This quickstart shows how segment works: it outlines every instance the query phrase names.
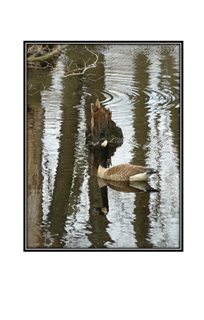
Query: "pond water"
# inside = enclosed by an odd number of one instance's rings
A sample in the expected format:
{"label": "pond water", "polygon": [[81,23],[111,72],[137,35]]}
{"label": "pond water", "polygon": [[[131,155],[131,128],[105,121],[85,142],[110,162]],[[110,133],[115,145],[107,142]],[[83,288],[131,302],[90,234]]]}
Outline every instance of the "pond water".
{"label": "pond water", "polygon": [[[27,205],[25,221],[26,228],[25,239],[27,248],[62,249],[179,249],[181,244],[180,179],[180,49],[178,44],[147,45],[121,44],[99,45],[86,45],[99,56],[97,66],[88,70],[82,75],[65,78],[68,64],[84,65],[84,60],[88,65],[96,57],[82,45],[72,45],[58,57],[52,70],[27,69],[27,96],[29,107],[27,118]],[[103,106],[112,110],[112,118],[123,131],[124,139],[123,144],[118,147],[111,158],[112,166],[123,163],[127,163],[152,167],[160,172],[153,176],[148,180],[148,185],[133,186],[111,185],[97,179],[97,166],[92,149],[85,144],[86,131],[90,125],[91,119],[90,106],[97,98]],[[149,185],[159,192],[148,192]],[[106,214],[102,214],[105,208]]]}

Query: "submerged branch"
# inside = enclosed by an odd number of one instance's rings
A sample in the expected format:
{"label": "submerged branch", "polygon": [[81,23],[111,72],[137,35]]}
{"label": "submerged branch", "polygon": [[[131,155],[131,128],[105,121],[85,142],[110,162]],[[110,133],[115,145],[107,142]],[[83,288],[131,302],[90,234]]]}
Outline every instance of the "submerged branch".
{"label": "submerged branch", "polygon": [[38,54],[41,49],[41,48],[36,52],[34,54],[27,58],[27,62],[40,62],[45,61],[51,58],[55,55],[60,53],[63,50],[69,46],[70,45],[63,45],[59,47],[51,52],[36,58],[37,52]]}
{"label": "submerged branch", "polygon": [[[84,61],[84,68],[79,68],[77,65],[77,69],[75,69],[67,73],[64,77],[65,78],[70,77],[68,76],[80,75],[84,74],[87,70],[92,68],[96,68],[96,67],[99,57],[98,55],[89,49],[85,46],[86,50],[90,52],[91,54],[95,55],[96,58],[94,62],[90,64],[87,65],[87,63],[88,63],[90,59],[88,61]],[[70,63],[69,67],[71,65]],[[74,72],[77,71],[79,72]]]}

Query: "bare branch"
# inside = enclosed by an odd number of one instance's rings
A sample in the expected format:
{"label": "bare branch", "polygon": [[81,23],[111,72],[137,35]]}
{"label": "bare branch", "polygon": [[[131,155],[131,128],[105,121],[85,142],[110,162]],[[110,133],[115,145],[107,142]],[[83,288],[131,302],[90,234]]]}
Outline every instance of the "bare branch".
{"label": "bare branch", "polygon": [[[38,52],[34,52],[28,59],[28,61],[34,61],[36,60],[33,60],[37,54],[41,51],[42,47],[42,44],[37,51]],[[30,59],[31,60],[29,60],[29,59]]]}
{"label": "bare branch", "polygon": [[48,68],[49,69],[53,69],[53,67],[52,63],[50,63],[47,61],[43,62],[47,64],[43,67],[41,65],[37,65],[35,62],[31,62],[28,64],[28,68],[30,69],[34,68],[32,69],[39,69],[44,70]]}

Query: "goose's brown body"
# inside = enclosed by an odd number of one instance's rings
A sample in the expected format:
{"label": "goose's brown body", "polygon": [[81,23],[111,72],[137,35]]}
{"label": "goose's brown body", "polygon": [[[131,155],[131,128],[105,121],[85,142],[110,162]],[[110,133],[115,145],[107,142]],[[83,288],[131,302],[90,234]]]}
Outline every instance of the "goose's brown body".
{"label": "goose's brown body", "polygon": [[120,181],[143,181],[147,179],[152,174],[157,172],[154,169],[145,167],[127,164],[120,164],[122,165],[118,165],[111,168],[105,168],[100,165],[99,164],[97,175],[101,178],[109,180]]}

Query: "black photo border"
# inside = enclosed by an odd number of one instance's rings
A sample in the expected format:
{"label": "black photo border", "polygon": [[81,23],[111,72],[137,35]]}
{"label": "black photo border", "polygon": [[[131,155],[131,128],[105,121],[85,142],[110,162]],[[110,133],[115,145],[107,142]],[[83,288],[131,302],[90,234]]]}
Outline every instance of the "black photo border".
{"label": "black photo border", "polygon": [[[23,121],[24,125],[23,132],[23,169],[23,184],[24,188],[23,193],[23,252],[71,252],[75,251],[80,252],[84,251],[93,252],[98,252],[96,251],[105,252],[130,252],[184,252],[184,225],[183,202],[183,188],[184,184],[183,169],[183,122],[183,107],[184,103],[183,99],[184,95],[183,93],[184,87],[183,78],[184,80],[184,72],[183,68],[184,64],[184,41],[172,41],[174,40],[160,41],[99,41],[39,41],[25,40],[23,43],[23,99],[24,103],[23,110]],[[180,55],[180,62],[179,60],[180,68],[180,115],[180,190],[180,196],[179,194],[180,202],[180,244],[179,248],[152,248],[154,249],[146,248],[130,248],[132,249],[124,248],[116,248],[112,249],[104,248],[87,248],[83,249],[71,248],[70,249],[64,248],[28,248],[27,243],[27,216],[28,212],[27,195],[27,53],[26,49],[28,44],[56,44],[60,45],[71,44],[118,44],[155,45],[179,45]]]}

